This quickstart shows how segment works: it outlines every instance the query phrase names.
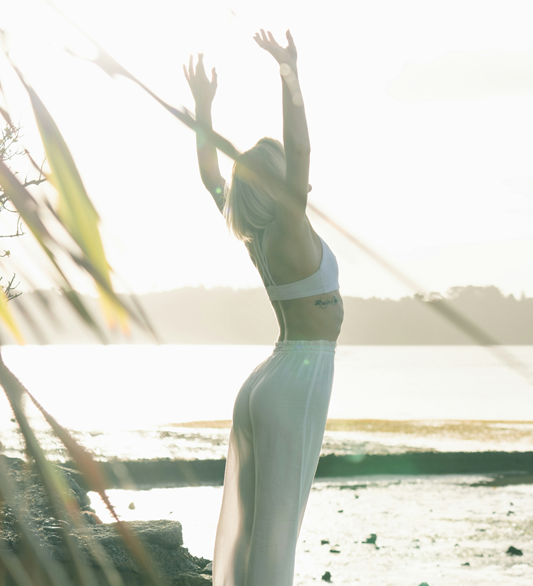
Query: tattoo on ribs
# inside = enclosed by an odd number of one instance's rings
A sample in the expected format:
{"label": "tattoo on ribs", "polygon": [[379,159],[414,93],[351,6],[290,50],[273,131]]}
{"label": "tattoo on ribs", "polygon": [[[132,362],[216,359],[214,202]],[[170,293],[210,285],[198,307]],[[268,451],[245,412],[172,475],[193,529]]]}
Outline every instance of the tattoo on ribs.
{"label": "tattoo on ribs", "polygon": [[315,301],[315,306],[322,308],[320,309],[324,309],[330,305],[336,305],[338,302],[338,300],[334,294],[330,299],[322,300],[324,299],[319,299]]}

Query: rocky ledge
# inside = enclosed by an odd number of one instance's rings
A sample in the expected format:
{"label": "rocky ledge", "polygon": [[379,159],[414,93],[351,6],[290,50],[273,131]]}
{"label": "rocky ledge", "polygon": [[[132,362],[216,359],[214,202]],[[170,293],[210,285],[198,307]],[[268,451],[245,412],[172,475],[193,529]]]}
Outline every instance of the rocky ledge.
{"label": "rocky ledge", "polygon": [[[82,527],[76,527],[55,518],[38,475],[32,467],[18,459],[0,456],[0,474],[4,474],[16,495],[8,502],[0,501],[0,547],[5,553],[23,557],[26,544],[16,520],[16,510],[38,544],[41,551],[46,553],[52,564],[56,564],[64,570],[67,576],[74,576],[74,569],[69,552],[64,543],[65,534],[70,534],[78,545],[88,566],[94,570],[98,583],[107,586],[108,582],[95,558],[95,551],[103,551],[119,573],[124,583],[130,586],[144,586],[149,583],[118,533],[116,523],[102,524],[91,509],[89,496],[77,483],[68,470],[56,467],[67,483],[70,496],[77,501],[81,511]],[[167,584],[174,586],[206,586],[212,583],[209,560],[193,556],[183,544],[182,524],[176,521],[160,520],[128,522],[127,524],[138,536],[155,567]],[[6,581],[4,586],[10,586],[10,582]]]}

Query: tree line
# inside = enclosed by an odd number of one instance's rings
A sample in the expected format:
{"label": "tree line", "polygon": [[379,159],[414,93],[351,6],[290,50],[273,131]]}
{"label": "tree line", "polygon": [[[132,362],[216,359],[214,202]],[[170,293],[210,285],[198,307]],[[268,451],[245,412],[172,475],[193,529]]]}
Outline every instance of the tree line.
{"label": "tree line", "polygon": [[[371,298],[344,297],[345,319],[339,343],[359,345],[425,345],[470,344],[474,343],[468,336],[444,319],[431,305],[445,302],[475,323],[501,344],[512,345],[533,345],[533,298],[506,296],[495,286],[465,286],[450,288],[446,295],[432,294],[430,300],[424,300],[419,296],[407,296],[398,300]],[[187,287],[170,291],[145,294],[137,297],[164,344],[272,344],[278,333],[275,317],[263,289],[246,289]],[[97,338],[77,320],[75,315],[56,291],[42,291],[37,293],[26,293],[12,303],[13,310],[19,318],[28,343],[97,343]],[[43,315],[38,320],[38,331],[25,322],[24,315],[30,311],[35,317],[38,313],[30,309],[43,304],[43,297],[48,304],[54,321]],[[133,324],[131,338],[116,334],[113,343],[152,343],[150,335]],[[84,295],[84,304],[96,307],[96,300]]]}

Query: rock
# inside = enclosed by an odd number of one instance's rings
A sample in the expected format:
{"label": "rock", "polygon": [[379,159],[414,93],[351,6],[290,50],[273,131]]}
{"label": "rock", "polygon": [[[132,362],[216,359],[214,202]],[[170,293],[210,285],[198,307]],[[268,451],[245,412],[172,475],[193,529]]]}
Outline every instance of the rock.
{"label": "rock", "polygon": [[428,583],[424,582],[419,585],[420,586],[429,586]]}
{"label": "rock", "polygon": [[522,556],[523,554],[522,550],[519,549],[514,547],[515,546],[510,546],[506,552],[506,554],[511,555]]}
{"label": "rock", "polygon": [[196,574],[193,573],[189,574],[182,574],[173,582],[173,586],[207,586],[212,585],[212,578],[210,575],[202,574]]}
{"label": "rock", "polygon": [[330,543],[329,540],[327,540],[323,539],[322,541],[321,539],[321,545],[328,544]]}
{"label": "rock", "polygon": [[[4,551],[18,554],[22,552],[22,541],[13,509],[20,507],[24,512],[26,521],[38,543],[49,556],[62,564],[68,576],[73,577],[75,573],[65,542],[67,533],[79,547],[83,556],[96,575],[95,586],[108,585],[107,580],[91,552],[91,543],[96,543],[104,550],[119,572],[123,582],[129,586],[148,586],[150,583],[141,572],[137,564],[119,535],[116,523],[102,524],[91,508],[89,496],[76,482],[69,471],[56,467],[66,480],[70,492],[69,497],[76,500],[82,511],[82,518],[87,521],[81,529],[72,524],[55,518],[39,478],[34,469],[21,460],[0,455],[1,462],[16,489],[16,498],[11,503],[0,502],[0,546]],[[148,556],[165,583],[175,586],[207,586],[213,583],[207,569],[211,560],[191,555],[183,543],[182,525],[177,521],[158,520],[154,521],[140,521],[125,523],[138,537],[144,546]]]}
{"label": "rock", "polygon": [[375,546],[377,539],[377,535],[375,534],[371,534],[366,540],[362,541],[362,543],[369,544],[374,544]]}
{"label": "rock", "polygon": [[336,549],[330,549],[330,552],[333,553],[340,553],[340,550]]}
{"label": "rock", "polygon": [[470,563],[468,562],[461,564],[461,566],[470,566]]}
{"label": "rock", "polygon": [[133,501],[128,505],[128,509],[133,510],[137,509],[136,508],[135,504]]}
{"label": "rock", "polygon": [[[85,521],[88,525],[96,525],[97,523],[96,519],[96,515],[91,513],[87,511],[83,511],[81,516]],[[101,524],[101,520],[100,523],[98,524]]]}
{"label": "rock", "polygon": [[103,523],[99,517],[97,516],[95,512],[87,510],[83,510],[82,513],[86,522],[93,525],[96,524],[103,524]]}
{"label": "rock", "polygon": [[343,513],[343,510],[339,510],[336,512],[340,513]]}
{"label": "rock", "polygon": [[43,525],[43,530],[46,534],[53,535],[51,534],[62,535],[63,533],[63,529],[62,527],[58,525],[58,526],[45,525],[44,527]]}
{"label": "rock", "polygon": [[321,580],[322,580],[329,583],[331,582],[331,573],[328,571],[327,571],[322,575]]}
{"label": "rock", "polygon": [[[2,522],[0,529],[0,539],[8,542],[12,550],[17,552],[17,544],[20,538],[15,517],[11,510],[19,508],[24,514],[26,522],[33,527],[37,533],[41,527],[46,533],[45,537],[54,534],[62,534],[61,526],[68,530],[69,524],[56,519],[38,475],[34,467],[17,458],[11,458],[0,455],[1,463],[13,485],[15,492],[15,498],[8,506],[4,503],[0,503],[0,518]],[[56,470],[60,473],[67,485],[68,497],[76,501],[81,509],[91,503],[86,491],[82,490],[74,479],[72,473],[59,466],[55,466]]]}
{"label": "rock", "polygon": [[202,572],[203,574],[207,574],[212,575],[212,563],[211,561],[208,565],[203,568]]}

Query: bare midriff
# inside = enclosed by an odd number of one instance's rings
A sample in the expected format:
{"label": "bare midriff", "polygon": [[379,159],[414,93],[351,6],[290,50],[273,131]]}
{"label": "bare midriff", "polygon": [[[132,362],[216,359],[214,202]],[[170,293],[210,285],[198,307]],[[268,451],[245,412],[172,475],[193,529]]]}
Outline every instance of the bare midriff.
{"label": "bare midriff", "polygon": [[336,291],[298,299],[272,302],[280,329],[278,341],[291,340],[321,340],[336,341],[340,333],[344,315],[343,301],[338,289]]}

